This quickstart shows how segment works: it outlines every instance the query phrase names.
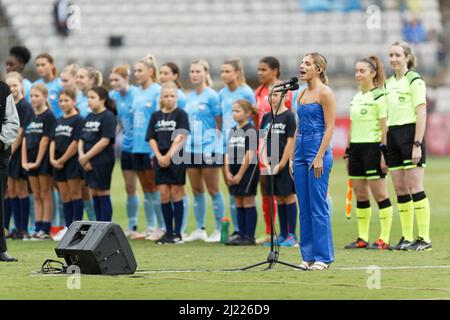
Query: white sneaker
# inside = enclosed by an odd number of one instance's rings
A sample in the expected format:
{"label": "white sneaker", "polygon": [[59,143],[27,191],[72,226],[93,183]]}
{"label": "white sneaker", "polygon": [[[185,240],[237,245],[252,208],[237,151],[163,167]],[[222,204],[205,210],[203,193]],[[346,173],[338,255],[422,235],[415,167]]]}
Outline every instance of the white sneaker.
{"label": "white sneaker", "polygon": [[67,233],[68,229],[69,228],[65,227],[59,231],[53,238],[54,241],[59,241],[57,242],[61,241],[65,234]]}
{"label": "white sneaker", "polygon": [[156,241],[162,238],[165,233],[164,231],[158,228],[145,237],[145,240]]}
{"label": "white sneaker", "polygon": [[133,240],[143,240],[155,231],[155,229],[153,228],[148,228],[142,233],[136,232],[134,235],[130,236],[130,239]]}
{"label": "white sneaker", "polygon": [[220,242],[221,236],[221,232],[217,229],[204,241],[210,243],[215,243]]}
{"label": "white sneaker", "polygon": [[207,237],[207,234],[205,230],[201,229],[196,229],[198,230],[193,231],[189,236],[184,239],[185,242],[195,241],[198,240],[202,241],[206,241]]}

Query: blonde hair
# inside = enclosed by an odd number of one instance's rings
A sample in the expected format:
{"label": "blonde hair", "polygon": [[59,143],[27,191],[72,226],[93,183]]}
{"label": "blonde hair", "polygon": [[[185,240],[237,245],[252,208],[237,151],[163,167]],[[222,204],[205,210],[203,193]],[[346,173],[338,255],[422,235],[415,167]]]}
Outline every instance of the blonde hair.
{"label": "blonde hair", "polygon": [[412,48],[407,42],[403,41],[397,41],[391,46],[397,46],[402,47],[405,55],[408,59],[407,65],[408,69],[409,70],[413,69],[417,67],[417,58],[414,53]]}
{"label": "blonde hair", "polygon": [[375,86],[379,88],[383,88],[386,80],[386,76],[383,63],[382,62],[377,56],[370,56],[370,57],[362,59],[357,62],[360,62],[367,63],[370,67],[375,73],[376,74],[373,80]]}
{"label": "blonde hair", "polygon": [[23,83],[23,79],[22,75],[18,72],[12,71],[14,72],[9,72],[6,76],[5,81],[9,79],[13,79],[18,80],[21,86],[21,95],[24,96],[25,94],[25,89]]}
{"label": "blonde hair", "polygon": [[46,99],[45,100],[45,104],[50,110],[50,105],[48,99],[48,90],[45,84],[41,83],[40,83],[33,85],[30,91],[36,90],[40,92]]}
{"label": "blonde hair", "polygon": [[95,68],[88,66],[89,67],[84,67],[79,70],[86,70],[88,74],[88,78],[92,80],[93,78],[94,82],[93,86],[101,86],[103,83],[103,75],[100,71],[95,69]]}
{"label": "blonde hair", "polygon": [[78,65],[76,64],[69,64],[71,65],[67,65],[63,70],[62,73],[68,73],[74,78],[75,78],[77,74],[79,69],[80,69]]}
{"label": "blonde hair", "polygon": [[161,90],[161,94],[164,90],[173,89],[176,91],[178,90],[178,87],[176,83],[172,81],[168,81],[163,84],[162,83]]}
{"label": "blonde hair", "polygon": [[206,72],[206,84],[211,87],[213,86],[213,82],[210,73],[210,67],[207,61],[203,59],[199,59],[191,62],[191,66],[197,64],[203,67],[205,72]]}
{"label": "blonde hair", "polygon": [[232,66],[235,72],[239,72],[238,80],[239,84],[246,84],[246,82],[243,64],[241,60],[238,58],[233,58],[229,60],[227,60],[222,64],[224,64]]}
{"label": "blonde hair", "polygon": [[121,76],[123,78],[129,78],[131,75],[131,69],[130,65],[126,64],[122,64],[124,65],[121,65],[114,67],[111,73],[117,74]]}
{"label": "blonde hair", "polygon": [[155,56],[148,54],[143,58],[138,61],[138,63],[144,64],[146,67],[153,70],[153,73],[152,78],[153,82],[159,83],[159,71],[158,73],[159,68],[158,68]]}
{"label": "blonde hair", "polygon": [[328,85],[328,78],[326,73],[327,65],[327,61],[325,57],[319,53],[317,52],[313,52],[305,55],[306,56],[308,56],[312,58],[314,63],[318,70],[320,70],[319,77],[322,83],[326,85]]}

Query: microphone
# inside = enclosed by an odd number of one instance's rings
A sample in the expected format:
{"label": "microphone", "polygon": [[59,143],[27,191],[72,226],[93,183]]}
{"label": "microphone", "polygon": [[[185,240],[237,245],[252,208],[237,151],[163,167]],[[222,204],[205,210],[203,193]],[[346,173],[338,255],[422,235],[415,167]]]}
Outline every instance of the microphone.
{"label": "microphone", "polygon": [[293,83],[293,84],[279,88],[274,90],[274,92],[281,92],[294,91],[298,89],[299,89],[299,85],[297,83]]}
{"label": "microphone", "polygon": [[293,77],[288,80],[286,80],[274,86],[274,88],[281,87],[288,85],[290,85],[294,84],[298,82],[298,78],[297,77]]}

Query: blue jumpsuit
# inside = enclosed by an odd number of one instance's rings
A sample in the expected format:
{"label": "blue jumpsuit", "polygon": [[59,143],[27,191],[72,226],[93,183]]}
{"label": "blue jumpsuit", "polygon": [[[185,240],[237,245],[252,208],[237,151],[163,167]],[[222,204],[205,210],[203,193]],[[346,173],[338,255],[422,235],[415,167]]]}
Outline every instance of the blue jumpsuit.
{"label": "blue jumpsuit", "polygon": [[330,145],[327,149],[323,158],[324,173],[318,180],[314,175],[314,169],[310,167],[320,147],[325,130],[325,124],[322,106],[318,103],[311,103],[309,104],[299,104],[297,111],[299,122],[296,140],[293,169],[295,187],[299,203],[300,211],[300,244],[303,261],[310,262],[322,262],[328,264],[334,262],[334,251],[331,226],[331,220],[327,203],[327,194],[329,177],[333,163],[332,151]]}

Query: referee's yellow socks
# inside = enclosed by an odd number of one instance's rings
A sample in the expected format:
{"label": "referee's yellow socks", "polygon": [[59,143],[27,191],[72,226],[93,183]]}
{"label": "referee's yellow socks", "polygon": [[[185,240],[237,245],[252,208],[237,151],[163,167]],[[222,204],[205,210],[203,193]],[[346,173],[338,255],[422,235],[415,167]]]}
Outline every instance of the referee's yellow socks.
{"label": "referee's yellow socks", "polygon": [[381,231],[380,239],[382,239],[385,243],[389,244],[391,228],[392,224],[393,208],[389,198],[378,203],[379,209],[379,217],[380,221]]}
{"label": "referee's yellow socks", "polygon": [[358,226],[359,238],[367,242],[369,241],[369,235],[370,221],[372,212],[371,208],[370,203],[371,202],[367,201],[360,202],[358,200],[357,205],[356,211],[356,215],[358,222]]}
{"label": "referee's yellow socks", "polygon": [[397,198],[397,205],[400,217],[402,232],[403,237],[408,241],[413,242],[414,238],[413,237],[414,215],[414,207],[411,195],[407,195],[399,196]]}
{"label": "referee's yellow socks", "polygon": [[414,203],[414,210],[416,217],[418,228],[418,236],[423,238],[426,242],[430,243],[430,207],[428,199],[424,191],[419,193],[411,195]]}

